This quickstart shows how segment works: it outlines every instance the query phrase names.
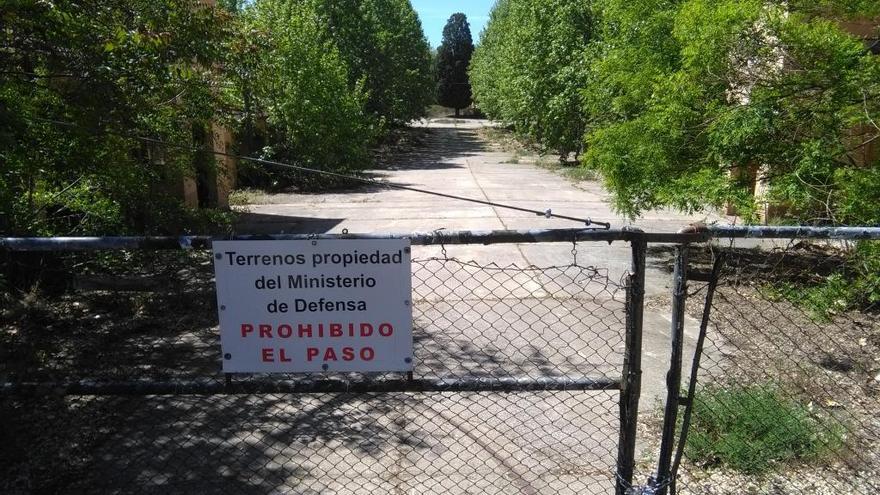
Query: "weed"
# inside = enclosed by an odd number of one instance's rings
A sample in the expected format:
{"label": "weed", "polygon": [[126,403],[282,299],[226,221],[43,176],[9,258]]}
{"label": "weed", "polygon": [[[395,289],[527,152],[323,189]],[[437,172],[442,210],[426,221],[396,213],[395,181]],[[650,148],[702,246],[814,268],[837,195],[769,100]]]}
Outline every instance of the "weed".
{"label": "weed", "polygon": [[245,188],[247,189],[238,189],[233,191],[229,194],[228,201],[230,206],[246,206],[255,203],[262,194],[259,190]]}
{"label": "weed", "polygon": [[856,244],[855,248],[846,253],[846,258],[842,270],[807,281],[781,281],[767,287],[767,295],[773,299],[785,299],[807,310],[814,319],[827,322],[833,315],[854,309],[869,310],[880,303],[880,242],[863,241]]}
{"label": "weed", "polygon": [[843,446],[845,429],[837,421],[817,417],[805,406],[785,396],[777,387],[769,385],[742,387],[708,387],[699,392],[694,402],[692,426],[686,445],[686,452],[691,461],[709,464],[719,464],[745,473],[758,474],[769,471],[783,463],[799,460],[814,460],[838,450]]}

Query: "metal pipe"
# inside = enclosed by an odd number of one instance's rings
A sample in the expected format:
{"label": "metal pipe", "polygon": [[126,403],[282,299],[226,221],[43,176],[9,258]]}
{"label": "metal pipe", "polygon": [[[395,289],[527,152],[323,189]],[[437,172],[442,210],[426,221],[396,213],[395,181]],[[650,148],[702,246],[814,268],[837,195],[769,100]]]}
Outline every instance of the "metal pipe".
{"label": "metal pipe", "polygon": [[632,251],[631,272],[628,277],[626,297],[626,331],[621,395],[619,403],[619,425],[620,425],[617,462],[616,495],[625,495],[632,484],[635,461],[635,453],[642,370],[641,365],[643,317],[645,286],[645,271],[647,244],[644,239],[637,239],[632,242]]}
{"label": "metal pipe", "polygon": [[676,249],[673,278],[674,284],[673,288],[671,334],[671,349],[670,366],[667,375],[667,397],[664,414],[664,420],[656,481],[658,487],[657,495],[666,495],[667,487],[670,482],[671,464],[680,398],[685,309],[687,289],[688,245],[678,245]]}
{"label": "metal pipe", "polygon": [[675,495],[677,490],[676,481],[678,471],[683,455],[689,431],[694,404],[697,381],[705,340],[707,335],[711,310],[716,289],[724,263],[725,253],[720,253],[715,260],[709,279],[699,333],[694,352],[688,386],[687,404],[683,415],[681,431],[670,475],[670,495]]}
{"label": "metal pipe", "polygon": [[607,377],[584,377],[555,376],[551,377],[475,377],[420,379],[397,378],[374,380],[350,380],[339,378],[324,378],[293,380],[278,380],[267,378],[241,378],[231,381],[216,378],[161,382],[146,381],[114,382],[83,381],[67,383],[0,383],[0,396],[82,395],[95,396],[117,395],[122,396],[167,395],[210,395],[227,394],[231,395],[273,393],[305,394],[326,393],[382,393],[405,392],[506,392],[551,391],[591,391],[618,390],[621,386],[620,379]]}
{"label": "metal pipe", "polygon": [[443,231],[404,233],[320,234],[276,234],[266,235],[151,237],[142,236],[122,237],[0,237],[0,249],[11,251],[86,251],[109,250],[210,250],[213,240],[320,240],[343,239],[409,239],[413,245],[453,245],[555,242],[598,241],[606,242],[644,240],[649,243],[674,243],[678,244],[704,242],[714,238],[785,238],[861,240],[880,239],[880,227],[778,227],[766,226],[744,227],[716,227],[695,231],[672,233],[648,233],[629,228],[604,230],[588,229],[546,229],[478,231]]}
{"label": "metal pipe", "polygon": [[776,238],[781,239],[802,238],[825,239],[860,240],[880,239],[880,227],[819,227],[797,226],[710,226],[706,231],[708,236],[714,238]]}
{"label": "metal pipe", "polygon": [[598,241],[611,241],[628,240],[641,234],[631,230],[559,229],[536,229],[530,230],[457,231],[439,231],[423,233],[337,234],[297,234],[241,235],[226,237],[196,236],[168,237],[58,237],[0,238],[0,247],[12,251],[85,251],[108,250],[179,250],[184,249],[203,250],[210,249],[214,240],[324,240],[347,239],[409,239],[413,245],[456,245],[555,242]]}

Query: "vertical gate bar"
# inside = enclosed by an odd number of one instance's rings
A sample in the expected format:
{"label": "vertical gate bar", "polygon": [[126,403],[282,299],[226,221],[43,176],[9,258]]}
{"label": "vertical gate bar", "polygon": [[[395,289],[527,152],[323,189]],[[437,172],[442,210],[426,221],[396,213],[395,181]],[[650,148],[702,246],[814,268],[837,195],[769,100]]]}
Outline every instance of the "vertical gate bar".
{"label": "vertical gate bar", "polygon": [[667,495],[667,486],[671,483],[670,473],[680,397],[683,346],[684,320],[687,286],[688,244],[676,245],[673,279],[671,338],[671,351],[670,366],[667,375],[667,397],[664,414],[664,420],[656,481],[658,488],[657,495]]}
{"label": "vertical gate bar", "polygon": [[704,347],[708,329],[714,296],[725,260],[725,253],[718,254],[715,260],[708,285],[700,328],[692,362],[688,386],[687,401],[682,420],[682,427],[670,474],[671,476],[669,494],[673,495],[677,494],[676,478],[684,452],[684,448],[687,441],[693,409],[695,405],[695,396],[698,376]]}
{"label": "vertical gate bar", "polygon": [[620,414],[616,485],[616,495],[625,495],[632,483],[635,460],[635,450],[641,382],[642,332],[645,285],[645,261],[647,246],[644,237],[635,232],[631,242],[632,255],[631,270],[628,280],[626,298],[626,325],[625,346],[619,407]]}

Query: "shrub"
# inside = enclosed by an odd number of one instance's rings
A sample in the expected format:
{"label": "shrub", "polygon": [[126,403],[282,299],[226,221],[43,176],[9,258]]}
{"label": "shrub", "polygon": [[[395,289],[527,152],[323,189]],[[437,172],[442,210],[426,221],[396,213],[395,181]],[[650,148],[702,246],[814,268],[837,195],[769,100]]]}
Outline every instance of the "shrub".
{"label": "shrub", "polygon": [[817,276],[815,280],[801,281],[781,281],[769,287],[769,295],[774,298],[785,299],[807,310],[814,319],[825,320],[836,314],[851,310],[869,311],[875,309],[880,301],[880,242],[872,241],[860,241],[847,253],[844,263],[837,272],[824,276]]}
{"label": "shrub", "polygon": [[697,393],[694,403],[692,425],[686,446],[686,454],[691,461],[709,464],[719,464],[742,472],[754,474],[766,472],[783,463],[799,460],[814,460],[842,448],[844,431],[841,425],[831,420],[817,418],[803,405],[786,397],[778,388],[768,385],[743,387],[708,387]]}

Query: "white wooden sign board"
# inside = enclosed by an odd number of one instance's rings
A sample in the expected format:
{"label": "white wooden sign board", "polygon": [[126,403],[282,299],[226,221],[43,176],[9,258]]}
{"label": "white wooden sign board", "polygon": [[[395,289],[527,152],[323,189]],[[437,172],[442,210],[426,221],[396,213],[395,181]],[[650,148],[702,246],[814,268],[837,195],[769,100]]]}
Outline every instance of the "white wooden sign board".
{"label": "white wooden sign board", "polygon": [[342,371],[355,372],[410,371],[412,366],[411,262],[409,241],[400,239],[378,240],[335,240],[262,241],[215,241],[213,246],[223,363],[223,371],[229,373],[300,372]]}

